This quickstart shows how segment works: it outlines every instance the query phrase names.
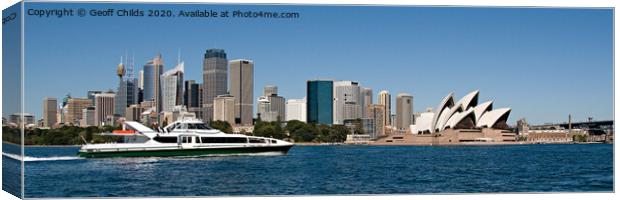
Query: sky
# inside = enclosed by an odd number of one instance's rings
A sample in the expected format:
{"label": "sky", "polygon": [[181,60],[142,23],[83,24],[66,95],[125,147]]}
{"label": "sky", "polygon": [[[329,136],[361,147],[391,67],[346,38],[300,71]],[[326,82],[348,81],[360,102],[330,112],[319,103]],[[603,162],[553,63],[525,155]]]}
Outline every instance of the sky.
{"label": "sky", "polygon": [[476,89],[480,90],[479,103],[493,99],[495,108],[508,107],[512,109],[508,124],[514,124],[517,119],[525,117],[530,124],[566,122],[570,113],[575,121],[613,119],[613,11],[609,9],[529,8],[456,7],[307,6],[257,5],[226,6],[217,4],[185,5],[157,4],[70,4],[28,3],[26,9],[72,8],[99,9],[171,9],[175,15],[179,10],[223,10],[300,12],[300,19],[210,18],[88,17],[51,17],[25,16],[25,111],[41,118],[43,97],[57,97],[60,101],[68,92],[74,97],[85,97],[88,90],[116,89],[118,81],[115,71],[121,57],[127,52],[134,55],[136,73],[150,59],[161,52],[166,70],[176,66],[179,50],[185,65],[185,79],[202,82],[202,64],[205,51],[210,48],[222,48],[228,53],[228,59],[250,59],[254,61],[254,95],[257,99],[265,85],[277,85],[281,97],[298,99],[305,97],[307,80],[321,78],[358,81],[364,87],[372,88],[375,104],[380,90],[388,90],[392,95],[392,102],[400,92],[414,95],[414,112],[421,112],[430,107],[435,108],[448,93],[454,92],[456,100]]}

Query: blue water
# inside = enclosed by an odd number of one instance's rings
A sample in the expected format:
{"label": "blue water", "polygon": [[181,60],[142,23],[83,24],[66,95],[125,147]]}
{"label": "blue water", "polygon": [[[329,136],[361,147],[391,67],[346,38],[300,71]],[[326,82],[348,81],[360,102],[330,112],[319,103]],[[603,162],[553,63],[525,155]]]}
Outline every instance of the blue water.
{"label": "blue water", "polygon": [[186,158],[127,158],[81,159],[74,156],[78,149],[74,147],[27,147],[26,154],[25,197],[112,197],[177,196],[273,195],[346,194],[409,194],[432,193],[485,193],[510,192],[613,192],[613,144],[575,144],[570,145],[540,145],[424,147],[414,146],[297,146],[292,148],[288,155],[272,156],[241,156]]}

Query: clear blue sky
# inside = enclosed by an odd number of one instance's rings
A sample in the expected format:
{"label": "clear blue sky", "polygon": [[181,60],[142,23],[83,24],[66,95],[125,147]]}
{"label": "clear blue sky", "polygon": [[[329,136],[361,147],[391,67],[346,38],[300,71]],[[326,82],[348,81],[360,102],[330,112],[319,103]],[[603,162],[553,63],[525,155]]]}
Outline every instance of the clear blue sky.
{"label": "clear blue sky", "polygon": [[493,99],[495,108],[511,107],[510,125],[523,116],[532,124],[567,121],[568,113],[579,122],[590,116],[597,120],[613,119],[613,86],[612,23],[613,13],[611,9],[473,8],[441,7],[361,7],[333,6],[223,6],[219,5],[73,4],[28,3],[29,8],[127,8],[187,10],[206,9],[300,12],[300,19],[171,18],[125,17],[85,17],[41,18],[34,16],[26,16],[26,95],[26,112],[34,113],[37,119],[41,118],[43,97],[52,96],[60,99],[69,92],[74,97],[85,97],[87,90],[116,89],[118,83],[115,68],[125,51],[135,52],[136,71],[160,51],[164,58],[166,71],[177,63],[177,52],[180,48],[186,71],[185,78],[202,82],[201,69],[205,50],[209,48],[224,48],[230,59],[245,58],[255,60],[255,99],[261,94],[263,85],[272,84],[279,86],[279,93],[286,98],[304,98],[306,80],[318,78],[359,81],[363,86],[372,88],[374,97],[381,90],[388,90],[394,97],[399,93],[411,93],[414,97],[414,110],[418,112],[437,105],[447,93],[455,92],[457,99],[474,89],[481,89],[480,102]]}

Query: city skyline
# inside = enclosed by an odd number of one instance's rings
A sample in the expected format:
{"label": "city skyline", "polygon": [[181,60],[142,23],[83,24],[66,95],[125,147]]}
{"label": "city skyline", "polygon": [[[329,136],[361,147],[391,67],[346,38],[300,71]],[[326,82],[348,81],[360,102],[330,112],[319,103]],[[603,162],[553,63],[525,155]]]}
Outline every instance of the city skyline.
{"label": "city skyline", "polygon": [[[375,91],[388,90],[392,95],[391,102],[395,105],[397,93],[410,93],[415,99],[414,112],[422,112],[449,93],[461,96],[472,90],[480,89],[487,96],[493,96],[498,102],[498,107],[511,107],[513,111],[509,124],[524,116],[530,123],[563,122],[570,113],[575,121],[585,121],[589,116],[599,120],[612,119],[611,11],[598,9],[501,8],[502,12],[484,8],[362,7],[364,14],[336,14],[336,11],[352,12],[351,8],[344,6],[328,7],[326,16],[319,16],[315,7],[285,6],[267,6],[279,10],[296,9],[302,13],[302,18],[293,20],[259,21],[239,20],[234,22],[189,20],[186,25],[173,25],[174,19],[163,20],[172,33],[139,34],[128,32],[129,37],[120,37],[113,33],[102,38],[103,42],[114,39],[122,40],[95,48],[88,46],[68,50],[59,55],[55,49],[64,47],[52,40],[49,46],[37,45],[46,33],[43,29],[53,26],[83,25],[87,29],[106,32],[119,31],[111,26],[95,27],[72,18],[46,25],[49,19],[25,18],[35,25],[27,32],[26,53],[26,112],[34,114],[38,120],[42,117],[41,100],[47,96],[59,98],[70,92],[74,97],[84,97],[87,91],[115,89],[119,79],[112,75],[120,57],[127,50],[135,54],[136,71],[160,51],[164,57],[164,70],[171,69],[179,48],[186,67],[185,80],[195,80],[202,84],[202,55],[206,49],[219,48],[226,50],[229,59],[252,59],[255,63],[254,94],[260,94],[265,85],[278,85],[280,95],[288,99],[300,99],[305,97],[305,81],[321,78],[358,81],[362,87],[369,87]],[[69,80],[58,80],[52,89],[35,83],[59,79],[58,71],[75,70],[81,73],[80,68],[89,67],[84,77],[73,77]],[[119,19],[93,19],[96,23],[111,25],[113,20],[121,29],[138,30],[145,25],[130,28],[129,24],[147,20],[135,19],[119,22]],[[76,41],[97,44],[82,36],[76,36],[83,30],[60,30],[56,40],[72,43],[61,38],[75,37]],[[200,34],[177,32],[176,27],[198,27],[202,25],[216,25],[226,31],[200,32],[206,28],[196,28]],[[308,38],[313,44],[300,36],[310,36],[297,29],[306,25],[331,31]],[[243,27],[245,35],[249,30],[265,38],[265,42],[253,41],[232,32]],[[409,20],[391,21],[386,17],[372,18],[366,15],[387,14]],[[386,39],[380,31],[369,27],[383,25],[393,37]],[[279,38],[268,35],[277,31],[291,34],[287,37]],[[215,6],[219,8],[253,8],[253,6]],[[176,34],[191,39],[168,40]],[[266,26],[268,31],[251,30],[260,26]],[[49,66],[49,62],[64,68],[59,70]],[[324,21],[335,15],[342,17],[332,21]],[[265,49],[267,43],[274,43],[274,47]],[[82,55],[84,50],[93,54]],[[74,81],[86,81],[78,85]],[[350,33],[354,30],[365,33]],[[540,101],[551,98],[555,101]],[[449,12],[453,17],[445,17]],[[521,21],[518,17],[528,17]],[[299,48],[300,43],[307,44]],[[433,33],[440,36],[431,37]]]}

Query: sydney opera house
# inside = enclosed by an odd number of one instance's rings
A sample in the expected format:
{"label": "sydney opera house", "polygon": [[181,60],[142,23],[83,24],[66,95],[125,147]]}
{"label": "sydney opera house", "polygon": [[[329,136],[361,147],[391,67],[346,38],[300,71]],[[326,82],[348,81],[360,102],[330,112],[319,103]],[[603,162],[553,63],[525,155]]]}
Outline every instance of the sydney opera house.
{"label": "sydney opera house", "polygon": [[493,102],[489,101],[478,104],[479,91],[477,90],[466,95],[455,103],[453,93],[448,94],[441,102],[433,112],[428,112],[422,113],[415,119],[415,124],[410,126],[410,132],[405,134],[392,134],[375,142],[375,144],[399,144],[430,145],[474,143],[510,143],[515,142],[515,133],[508,129],[507,120],[512,109],[506,108],[493,109]]}

